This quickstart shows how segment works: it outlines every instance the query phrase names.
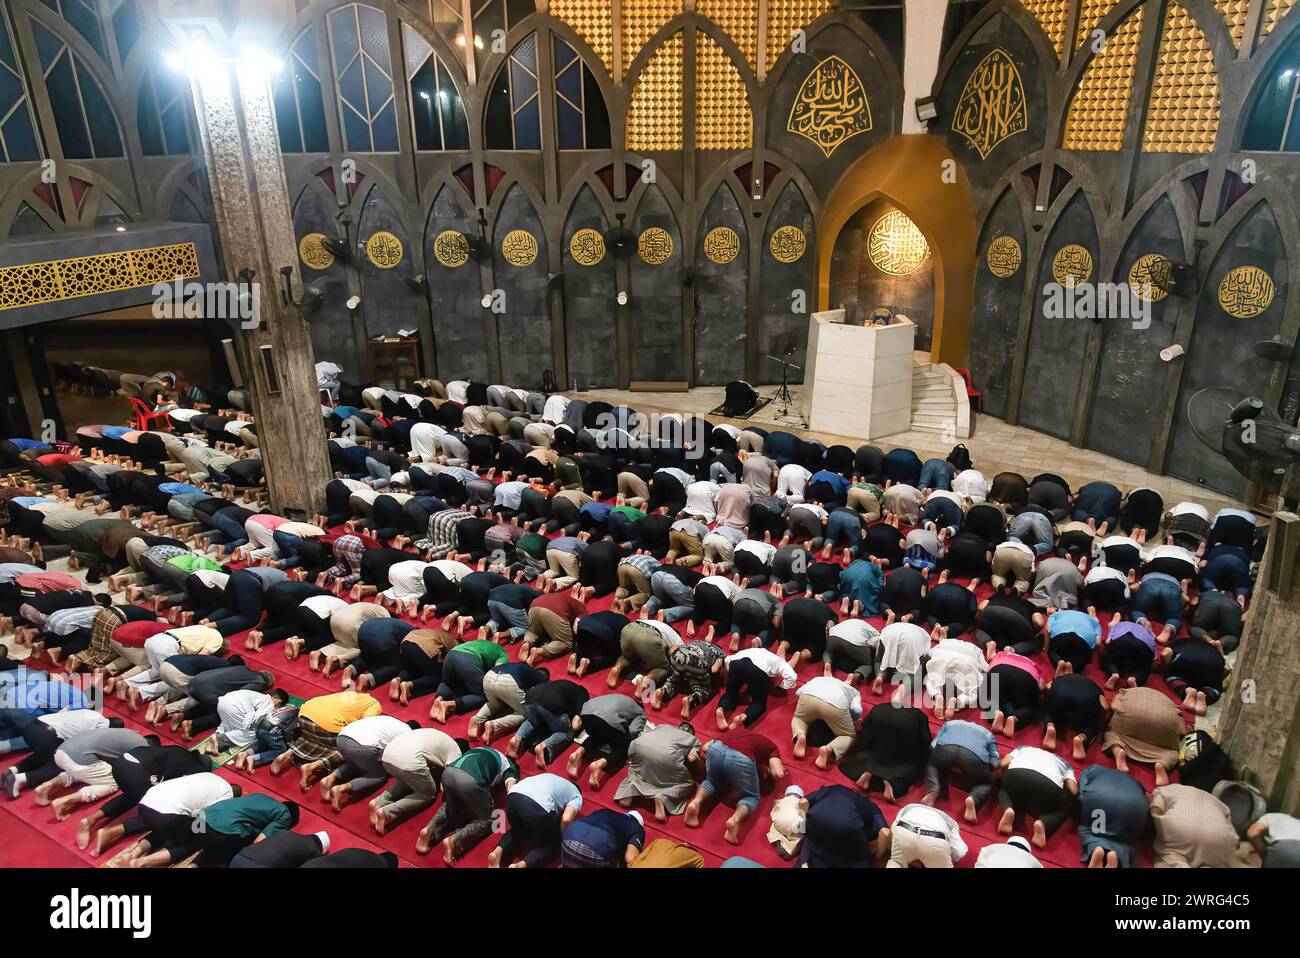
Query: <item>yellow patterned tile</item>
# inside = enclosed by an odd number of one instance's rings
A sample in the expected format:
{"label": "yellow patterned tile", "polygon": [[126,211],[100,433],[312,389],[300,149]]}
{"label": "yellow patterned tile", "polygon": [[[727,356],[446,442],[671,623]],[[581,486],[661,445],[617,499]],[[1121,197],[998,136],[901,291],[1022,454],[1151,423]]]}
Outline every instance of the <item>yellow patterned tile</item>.
{"label": "yellow patterned tile", "polygon": [[633,61],[654,34],[673,17],[681,12],[681,0],[623,0],[621,9],[622,47],[622,68],[625,76]]}
{"label": "yellow patterned tile", "polygon": [[612,5],[606,0],[550,0],[549,13],[568,24],[584,39],[601,59],[610,75],[614,75]]}
{"label": "yellow patterned tile", "polygon": [[753,136],[752,112],[742,78],[734,63],[714,39],[698,32],[696,83],[696,146],[701,149],[746,149],[752,146]]}
{"label": "yellow patterned tile", "polygon": [[1080,0],[1079,17],[1076,29],[1075,40],[1075,47],[1081,46],[1089,37],[1092,32],[1115,4],[1116,0]]}
{"label": "yellow patterned tile", "polygon": [[1219,85],[1210,47],[1204,35],[1185,8],[1172,1],[1167,10],[1149,101],[1143,140],[1143,150],[1158,152],[1200,153],[1212,151],[1217,133],[1220,107]]}
{"label": "yellow patterned tile", "polygon": [[1093,56],[1083,74],[1070,104],[1062,145],[1066,149],[1118,151],[1122,147],[1144,8],[1138,6],[1107,38],[1103,51]]}
{"label": "yellow patterned tile", "polygon": [[629,101],[626,139],[627,149],[639,152],[658,150],[678,150],[682,148],[682,89],[683,37],[678,32],[659,47],[637,79]]}
{"label": "yellow patterned tile", "polygon": [[757,69],[758,16],[759,0],[697,0],[696,8],[698,13],[710,19],[734,40],[740,48],[752,69]]}
{"label": "yellow patterned tile", "polygon": [[1022,4],[1038,21],[1059,56],[1063,52],[1068,13],[1069,0],[1022,0]]}
{"label": "yellow patterned tile", "polygon": [[102,294],[198,277],[200,271],[195,244],[188,243],[154,248],[99,254],[56,261],[0,267],[0,311]]}
{"label": "yellow patterned tile", "polygon": [[1244,34],[1244,25],[1250,5],[1250,0],[1213,0],[1215,5],[1223,16],[1235,46],[1240,47],[1241,40]]}
{"label": "yellow patterned tile", "polygon": [[1290,11],[1296,0],[1267,0],[1262,25],[1262,35],[1270,34],[1279,21]]}
{"label": "yellow patterned tile", "polygon": [[830,7],[830,0],[769,0],[766,40],[766,69],[770,70],[778,59],[790,45],[794,30],[805,27],[826,12]]}

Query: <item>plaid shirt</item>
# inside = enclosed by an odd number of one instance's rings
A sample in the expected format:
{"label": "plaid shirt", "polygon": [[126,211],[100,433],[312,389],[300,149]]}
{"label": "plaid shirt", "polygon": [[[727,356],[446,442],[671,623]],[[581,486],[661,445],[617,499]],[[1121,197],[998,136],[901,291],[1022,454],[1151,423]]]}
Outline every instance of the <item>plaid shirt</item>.
{"label": "plaid shirt", "polygon": [[469,512],[455,509],[447,509],[434,513],[429,520],[427,538],[416,543],[416,548],[421,551],[429,550],[432,558],[442,557],[454,549],[457,542],[457,528],[460,523],[472,517]]}
{"label": "plaid shirt", "polygon": [[619,563],[632,566],[640,571],[648,578],[661,565],[660,561],[651,555],[645,554],[633,554],[622,559]]}
{"label": "plaid shirt", "polygon": [[90,669],[106,667],[118,657],[111,644],[113,634],[117,627],[126,622],[126,614],[118,608],[101,608],[95,616],[91,625],[91,638],[89,647],[81,654],[80,661]]}
{"label": "plaid shirt", "polygon": [[345,589],[355,585],[360,578],[360,563],[366,549],[363,539],[354,535],[345,535],[334,541],[333,554],[337,563],[325,572],[325,581],[327,585],[339,582]]}

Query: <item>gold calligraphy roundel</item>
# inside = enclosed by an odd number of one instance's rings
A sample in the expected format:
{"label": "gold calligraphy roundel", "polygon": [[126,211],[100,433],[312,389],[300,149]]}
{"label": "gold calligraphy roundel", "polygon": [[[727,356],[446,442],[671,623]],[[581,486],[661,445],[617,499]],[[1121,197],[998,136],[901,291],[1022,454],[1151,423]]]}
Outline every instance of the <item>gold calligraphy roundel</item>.
{"label": "gold calligraphy roundel", "polygon": [[321,271],[329,268],[335,261],[334,256],[324,247],[323,242],[326,237],[320,233],[310,233],[303,237],[299,245],[300,258],[305,265],[314,270]]}
{"label": "gold calligraphy roundel", "polygon": [[434,254],[437,261],[445,267],[456,268],[466,263],[469,257],[469,244],[464,234],[456,230],[449,229],[438,234],[434,241]]}
{"label": "gold calligraphy roundel", "polygon": [[740,249],[740,242],[738,234],[731,228],[724,226],[720,226],[709,231],[704,240],[704,251],[709,260],[715,264],[724,265],[730,263],[738,256]]}
{"label": "gold calligraphy roundel", "polygon": [[641,233],[638,242],[638,255],[647,265],[660,265],[664,263],[673,255],[673,243],[671,235],[664,229],[657,227],[649,227]]}
{"label": "gold calligraphy roundel", "polygon": [[1021,246],[1014,237],[1007,235],[1000,235],[991,241],[986,251],[986,263],[991,273],[998,278],[1007,278],[1015,274],[1021,266],[1023,257]]}
{"label": "gold calligraphy roundel", "polygon": [[871,261],[882,272],[893,275],[906,275],[915,271],[929,254],[928,244],[921,232],[901,210],[891,210],[877,220],[870,230],[868,244],[868,254]]}
{"label": "gold calligraphy roundel", "polygon": [[530,265],[536,260],[539,248],[536,238],[526,230],[519,229],[508,232],[502,242],[502,256],[509,263],[517,267],[525,267]]}
{"label": "gold calligraphy roundel", "polygon": [[1149,253],[1139,257],[1129,270],[1128,282],[1135,297],[1143,302],[1157,302],[1165,299],[1168,295],[1167,287],[1170,275],[1171,264],[1168,258],[1158,253]]}
{"label": "gold calligraphy roundel", "polygon": [[402,243],[393,233],[385,231],[378,231],[371,236],[367,242],[366,247],[367,258],[376,267],[380,269],[393,269],[402,262],[404,252]]}
{"label": "gold calligraphy roundel", "polygon": [[1221,306],[1228,315],[1240,319],[1252,318],[1265,312],[1271,304],[1276,293],[1274,283],[1264,270],[1253,266],[1239,266],[1225,275],[1218,288],[1218,299]]}
{"label": "gold calligraphy roundel", "polygon": [[781,227],[774,231],[770,239],[769,245],[772,255],[778,262],[789,264],[798,261],[804,253],[806,248],[806,236],[798,226],[787,225]]}
{"label": "gold calligraphy roundel", "polygon": [[595,266],[603,260],[606,250],[604,239],[600,232],[591,228],[584,228],[576,231],[570,239],[569,248],[571,257],[577,264],[588,267]]}
{"label": "gold calligraphy roundel", "polygon": [[1091,276],[1093,265],[1091,254],[1080,244],[1066,244],[1057,251],[1052,261],[1052,271],[1055,281],[1062,286],[1071,285],[1078,285],[1087,281]]}

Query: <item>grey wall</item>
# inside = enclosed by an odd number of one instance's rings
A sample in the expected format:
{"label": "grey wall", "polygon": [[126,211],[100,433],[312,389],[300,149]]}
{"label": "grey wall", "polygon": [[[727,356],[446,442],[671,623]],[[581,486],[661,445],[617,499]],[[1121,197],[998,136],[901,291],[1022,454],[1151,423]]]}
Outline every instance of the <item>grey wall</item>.
{"label": "grey wall", "polygon": [[[533,388],[540,384],[543,371],[554,368],[551,352],[551,329],[547,298],[547,244],[540,217],[522,187],[515,185],[506,195],[499,212],[493,246],[493,273],[497,287],[505,292],[505,311],[496,317],[501,353],[501,382]],[[520,267],[507,262],[502,253],[502,241],[511,230],[526,230],[538,243],[537,253],[531,264]]]}
{"label": "grey wall", "polygon": [[564,310],[569,376],[577,378],[581,386],[609,388],[618,386],[618,347],[616,262],[608,249],[599,263],[589,266],[578,264],[570,254],[570,241],[575,233],[584,228],[594,229],[603,235],[609,227],[603,210],[590,186],[584,185],[576,197],[563,232]]}
{"label": "grey wall", "polygon": [[676,220],[660,189],[650,185],[641,196],[631,228],[638,237],[647,229],[657,227],[664,229],[672,239],[673,248],[671,257],[661,265],[649,265],[635,250],[629,258],[629,297],[631,381],[679,381],[687,378],[682,331],[682,276],[684,256],[681,233]]}
{"label": "grey wall", "polygon": [[[748,305],[747,301],[749,250],[748,227],[730,183],[724,181],[715,191],[705,211],[698,229],[695,292],[697,308],[695,330],[696,356],[695,381],[701,385],[720,385],[745,376],[745,346]],[[738,239],[734,257],[728,263],[719,264],[710,259],[704,248],[710,231],[722,227],[731,229]]]}
{"label": "grey wall", "polygon": [[434,255],[434,240],[444,230],[456,230],[470,237],[478,236],[478,226],[462,206],[454,186],[445,184],[436,195],[427,224],[424,247],[426,274],[430,290],[433,336],[436,355],[435,373],[442,379],[466,378],[482,381],[489,379],[488,352],[486,347],[485,312],[480,303],[484,291],[479,264],[473,257],[455,268],[444,267]]}

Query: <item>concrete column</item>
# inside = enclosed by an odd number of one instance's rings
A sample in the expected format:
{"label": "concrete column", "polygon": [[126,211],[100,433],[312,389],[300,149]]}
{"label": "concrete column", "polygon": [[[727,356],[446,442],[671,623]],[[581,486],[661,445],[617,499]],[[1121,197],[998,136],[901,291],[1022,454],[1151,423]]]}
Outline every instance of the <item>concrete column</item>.
{"label": "concrete column", "polygon": [[1300,568],[1296,562],[1300,536],[1300,516],[1281,511],[1273,517],[1267,554],[1260,570],[1233,671],[1223,698],[1219,727],[1219,742],[1234,762],[1239,777],[1259,787],[1269,801],[1270,809],[1296,814],[1300,811],[1300,653],[1295,642],[1300,632]]}
{"label": "concrete column", "polygon": [[[231,321],[232,326],[242,326],[234,337],[252,400],[271,504],[278,511],[317,512],[324,506],[324,487],[331,476],[314,368],[314,356],[307,324],[298,309],[282,300],[282,268],[289,267],[294,300],[301,296],[302,286],[289,199],[276,128],[270,84],[275,67],[254,45],[254,35],[239,35],[259,18],[243,17],[239,29],[224,34],[217,18],[172,20],[189,74],[224,260],[232,281],[242,272],[253,269],[260,299],[258,323]],[[269,14],[280,4],[259,0],[257,13]]]}

